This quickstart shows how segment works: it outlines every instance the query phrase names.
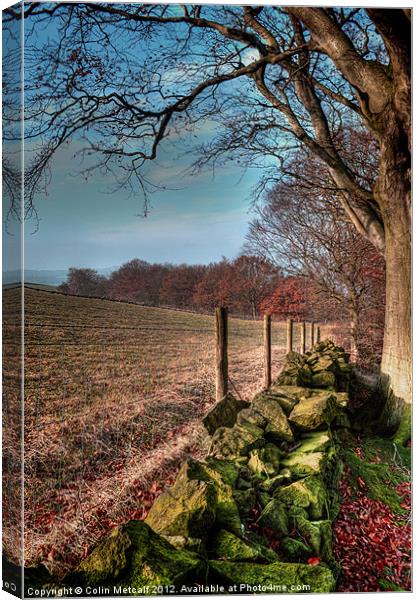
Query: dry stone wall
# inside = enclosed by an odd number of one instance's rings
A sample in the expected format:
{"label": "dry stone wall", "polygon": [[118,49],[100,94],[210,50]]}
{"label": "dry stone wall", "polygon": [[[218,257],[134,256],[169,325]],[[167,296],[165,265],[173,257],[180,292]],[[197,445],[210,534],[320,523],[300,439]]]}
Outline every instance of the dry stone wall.
{"label": "dry stone wall", "polygon": [[211,438],[210,450],[204,461],[188,460],[183,464],[172,487],[156,499],[145,522],[132,521],[118,528],[91,553],[67,579],[67,583],[84,586],[116,585],[127,594],[218,592],[329,592],[334,589],[338,570],[332,551],[332,521],[339,509],[334,492],[340,469],[334,433],[338,427],[350,427],[346,412],[352,369],[345,352],[329,340],[318,344],[306,354],[289,353],[283,371],[270,389],[256,395],[251,403],[241,402],[229,394],[213,408],[203,421]]}

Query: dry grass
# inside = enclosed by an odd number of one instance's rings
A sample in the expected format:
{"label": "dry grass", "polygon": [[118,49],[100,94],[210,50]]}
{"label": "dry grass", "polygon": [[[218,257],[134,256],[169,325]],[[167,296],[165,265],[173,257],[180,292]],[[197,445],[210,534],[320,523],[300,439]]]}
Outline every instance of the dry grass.
{"label": "dry grass", "polygon": [[[196,454],[205,446],[198,437],[203,435],[197,421],[213,402],[213,317],[106,301],[79,298],[26,289],[25,364],[25,557],[27,565],[42,560],[59,573],[75,563],[114,523],[127,519],[141,507],[141,492],[154,481],[165,481],[187,454]],[[261,328],[259,323],[230,319],[230,368],[232,390],[248,400],[262,384]],[[9,434],[4,439],[10,458],[5,481],[14,487],[5,487],[11,528],[5,527],[5,543],[8,554],[17,559],[19,510],[8,501],[17,494],[16,477],[19,467],[19,440]],[[12,324],[11,311],[17,305],[18,293],[10,289],[4,296],[6,324],[4,337],[6,354],[16,360],[5,372],[5,384],[11,388],[17,383],[15,370],[19,347],[15,340],[16,320]],[[274,328],[275,369],[277,373],[283,348],[283,328],[277,324]],[[8,414],[15,419],[20,410],[16,393]]]}
{"label": "dry grass", "polygon": [[[151,487],[156,495],[171,478],[181,460],[188,456],[204,453],[205,437],[198,420],[213,403],[214,324],[212,316],[55,294],[27,288],[25,294],[25,488],[25,563],[30,564],[42,561],[59,576],[88,553],[89,548],[115,524],[144,513],[147,509],[144,491]],[[231,391],[248,401],[262,386],[262,332],[260,322],[229,319],[229,351]],[[17,492],[15,475],[19,465],[19,440],[8,431],[3,442],[9,459],[5,474],[5,499],[10,525],[4,528],[5,550],[12,559],[18,559],[16,526],[19,518],[18,509],[11,509],[11,501]],[[11,290],[4,293],[5,318],[4,351],[8,359],[16,358],[18,347],[15,342],[16,325],[11,316],[18,292]],[[273,323],[273,376],[278,374],[285,350],[285,329],[283,323]],[[5,385],[12,389],[16,382],[15,365],[5,369]],[[8,410],[7,419],[18,413],[18,395]]]}

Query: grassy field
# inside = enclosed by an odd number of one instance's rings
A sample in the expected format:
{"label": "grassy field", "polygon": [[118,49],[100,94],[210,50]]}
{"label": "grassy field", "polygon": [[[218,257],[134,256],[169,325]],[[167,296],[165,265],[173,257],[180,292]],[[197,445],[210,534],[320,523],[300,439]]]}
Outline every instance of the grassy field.
{"label": "grassy field", "polygon": [[[90,547],[114,525],[131,517],[140,518],[155,495],[169,482],[179,463],[189,454],[198,456],[205,448],[205,435],[198,421],[214,402],[214,317],[167,309],[152,308],[103,300],[75,297],[27,288],[25,294],[25,553],[27,565],[42,560],[59,575],[87,554]],[[261,323],[230,318],[229,338],[230,387],[234,394],[248,400],[262,387],[263,368]],[[278,375],[285,351],[285,328],[283,323],[273,323],[272,340],[273,376]],[[14,341],[16,326],[10,319],[4,327],[4,352],[16,352]],[[4,292],[5,319],[16,303],[16,289]],[[4,531],[6,550],[13,557],[14,534],[6,527]],[[16,375],[5,368],[5,387],[16,384]],[[16,441],[7,433],[4,442],[12,455]]]}

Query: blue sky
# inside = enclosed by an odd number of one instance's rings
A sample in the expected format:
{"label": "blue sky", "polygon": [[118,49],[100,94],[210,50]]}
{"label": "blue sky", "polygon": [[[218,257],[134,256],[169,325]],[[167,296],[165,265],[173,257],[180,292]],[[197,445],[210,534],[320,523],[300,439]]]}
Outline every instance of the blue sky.
{"label": "blue sky", "polygon": [[[195,263],[206,263],[226,257],[233,258],[240,252],[248,226],[251,190],[261,176],[261,170],[255,168],[244,174],[240,168],[231,163],[217,170],[214,175],[211,171],[194,176],[181,174],[196,158],[190,150],[185,156],[184,151],[188,144],[187,137],[180,149],[177,139],[164,141],[156,161],[147,165],[148,178],[168,189],[152,193],[150,213],[146,218],[139,216],[143,210],[143,196],[130,196],[126,190],[112,191],[112,179],[102,176],[97,172],[87,181],[77,173],[80,167],[79,160],[72,155],[81,148],[78,140],[58,151],[51,166],[51,180],[47,188],[48,195],[38,195],[35,202],[40,224],[28,221],[25,227],[25,265],[27,269],[67,269],[72,266],[103,268],[117,266],[135,257],[152,262]],[[31,38],[30,43],[52,49],[58,43],[55,23],[52,19]],[[188,147],[207,141],[215,131],[213,123],[202,121]],[[11,253],[6,251],[15,242],[5,234],[5,270],[16,268],[9,260]],[[30,78],[32,69],[38,68],[30,51],[25,56],[26,77]],[[144,48],[138,43],[137,53],[146,52]],[[123,35],[115,44],[127,43]],[[161,35],[155,43],[165,41]],[[32,141],[26,147],[30,150]]]}
{"label": "blue sky", "polygon": [[165,185],[170,189],[155,192],[150,196],[151,208],[147,218],[139,216],[143,209],[143,196],[132,197],[127,191],[112,192],[112,179],[100,179],[97,175],[87,182],[77,173],[78,161],[72,158],[73,151],[69,148],[60,152],[54,163],[48,196],[37,198],[37,208],[40,220],[37,232],[31,222],[26,223],[26,246],[25,261],[27,269],[61,269],[73,266],[85,266],[100,268],[119,265],[135,257],[153,262],[202,263],[219,260],[222,256],[233,257],[240,251],[248,227],[251,188],[261,175],[259,170],[248,171],[242,178],[242,171],[233,165],[217,170],[214,176],[211,172],[193,176],[181,176],[185,161],[168,154],[149,166],[149,175],[155,181]]}

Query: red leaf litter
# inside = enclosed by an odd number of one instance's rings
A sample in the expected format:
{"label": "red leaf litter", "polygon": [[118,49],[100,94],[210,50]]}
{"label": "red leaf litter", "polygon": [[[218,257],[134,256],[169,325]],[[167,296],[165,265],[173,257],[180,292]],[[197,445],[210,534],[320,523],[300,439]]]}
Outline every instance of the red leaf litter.
{"label": "red leaf litter", "polygon": [[[383,579],[405,590],[411,590],[411,525],[406,512],[405,515],[394,514],[389,507],[380,501],[368,498],[365,491],[365,483],[361,481],[358,492],[349,487],[347,479],[343,478],[340,484],[340,493],[342,500],[338,517],[334,524],[334,549],[336,557],[341,566],[341,574],[337,591],[344,592],[372,592],[383,591],[378,581]],[[409,511],[411,507],[411,483],[405,482],[395,488],[402,499],[401,507]]]}

